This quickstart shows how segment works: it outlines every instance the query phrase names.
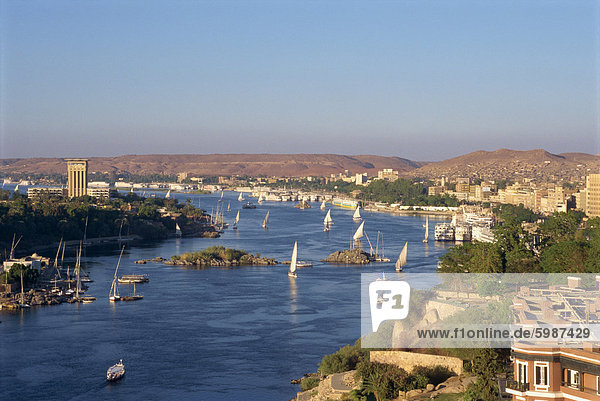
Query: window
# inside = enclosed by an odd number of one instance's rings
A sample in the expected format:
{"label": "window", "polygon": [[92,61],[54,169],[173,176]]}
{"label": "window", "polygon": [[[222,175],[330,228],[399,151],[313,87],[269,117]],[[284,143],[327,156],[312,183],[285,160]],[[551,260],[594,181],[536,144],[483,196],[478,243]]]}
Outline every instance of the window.
{"label": "window", "polygon": [[538,386],[542,386],[547,387],[549,382],[548,377],[548,370],[549,368],[548,363],[541,363],[535,362],[535,370],[534,368],[535,376],[535,385]]}
{"label": "window", "polygon": [[580,380],[580,376],[579,372],[575,370],[567,369],[567,386],[568,386],[572,388],[579,388]]}
{"label": "window", "polygon": [[528,383],[527,376],[527,363],[518,361],[517,362],[516,381],[519,383]]}

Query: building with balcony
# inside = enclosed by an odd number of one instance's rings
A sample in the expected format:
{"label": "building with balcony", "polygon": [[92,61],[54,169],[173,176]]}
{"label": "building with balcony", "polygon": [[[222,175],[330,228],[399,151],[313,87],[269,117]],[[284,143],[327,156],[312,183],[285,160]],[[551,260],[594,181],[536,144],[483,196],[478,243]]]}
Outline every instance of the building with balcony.
{"label": "building with balcony", "polygon": [[[565,341],[564,346],[555,345],[545,348],[531,340],[518,343],[514,343],[511,349],[513,372],[507,381],[506,392],[512,395],[514,401],[586,401],[600,400],[600,344],[583,342],[581,347],[569,347]],[[581,278],[569,277],[568,287],[555,286],[533,289],[523,287],[513,302],[515,322],[539,327],[543,324],[565,325],[575,323],[600,324],[600,299],[598,290],[588,290],[580,288]]]}

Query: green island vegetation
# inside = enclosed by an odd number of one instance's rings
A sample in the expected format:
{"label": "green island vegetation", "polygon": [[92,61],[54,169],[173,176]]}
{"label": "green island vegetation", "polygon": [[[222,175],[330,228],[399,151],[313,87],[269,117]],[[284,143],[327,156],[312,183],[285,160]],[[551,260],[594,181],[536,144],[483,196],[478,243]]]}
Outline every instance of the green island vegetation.
{"label": "green island vegetation", "polygon": [[180,204],[176,199],[152,198],[143,198],[133,193],[109,199],[102,198],[96,199],[87,196],[71,199],[50,196],[45,194],[30,200],[23,194],[0,190],[0,249],[10,249],[13,237],[22,238],[18,249],[35,251],[36,247],[57,243],[62,239],[66,241],[83,239],[85,233],[88,239],[119,236],[120,231],[123,236],[134,235],[146,240],[164,239],[175,230],[176,219],[180,226],[197,223],[207,223],[209,219],[202,210],[193,207],[189,201]]}
{"label": "green island vegetation", "polygon": [[292,189],[315,190],[319,190],[331,192],[337,192],[348,195],[353,195],[359,200],[379,202],[387,203],[391,204],[396,203],[404,205],[427,206],[458,206],[460,203],[455,197],[447,195],[428,196],[426,183],[401,178],[395,181],[377,180],[372,181],[369,185],[365,186],[358,185],[340,180],[329,182],[325,184],[318,180],[279,180],[271,186],[284,187]]}
{"label": "green island vegetation", "polygon": [[[359,339],[353,345],[347,345],[341,348],[336,352],[323,357],[318,370],[321,377],[335,373],[356,370],[355,377],[361,384],[360,389],[352,391],[341,400],[360,401],[375,400],[380,401],[396,399],[400,391],[408,391],[425,388],[429,384],[438,385],[456,374],[442,366],[429,367],[417,366],[410,372],[394,365],[370,362],[370,350],[362,348]],[[464,394],[454,394],[435,399],[455,400],[460,396],[463,401],[490,401],[498,399],[497,375],[504,370],[504,360],[508,355],[508,350],[480,349],[429,349],[418,351],[432,354],[456,357],[462,359],[467,373],[476,376],[476,381],[469,386]],[[318,386],[319,382],[318,377],[310,376],[303,379],[301,383],[301,390],[306,391]]]}
{"label": "green island vegetation", "polygon": [[201,251],[184,253],[180,255],[175,255],[171,257],[171,263],[176,264],[190,265],[207,266],[240,265],[271,264],[278,263],[272,258],[261,257],[261,254],[252,255],[243,250],[232,249],[221,246],[212,246]]}

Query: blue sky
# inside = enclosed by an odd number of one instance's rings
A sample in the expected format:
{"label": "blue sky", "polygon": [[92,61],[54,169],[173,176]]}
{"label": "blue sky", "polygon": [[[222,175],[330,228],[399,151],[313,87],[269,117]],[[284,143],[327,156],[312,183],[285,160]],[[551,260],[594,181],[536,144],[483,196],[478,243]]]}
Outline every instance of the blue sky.
{"label": "blue sky", "polygon": [[597,1],[489,1],[281,1],[32,1],[0,0],[0,157],[102,156],[156,153],[321,153],[393,155],[418,160],[439,160],[476,150],[543,148],[556,153],[572,151],[599,153],[599,78],[598,69],[600,5]]}

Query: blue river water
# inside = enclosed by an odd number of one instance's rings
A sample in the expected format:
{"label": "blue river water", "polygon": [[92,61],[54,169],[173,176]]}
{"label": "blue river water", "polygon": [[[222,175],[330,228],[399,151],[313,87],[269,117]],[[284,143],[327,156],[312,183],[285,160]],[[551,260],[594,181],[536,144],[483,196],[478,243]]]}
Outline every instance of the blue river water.
{"label": "blue river water", "polygon": [[[236,193],[225,193],[224,204],[231,203],[231,212],[225,214],[225,220],[231,222],[241,209],[239,231],[227,229],[220,239],[182,238],[134,246],[125,250],[118,274],[147,273],[151,282],[135,287],[145,298],[136,302],[109,304],[108,294],[119,252],[118,246],[101,249],[87,249],[82,264],[93,280],[87,293],[99,299],[93,303],[37,307],[17,312],[0,311],[0,399],[17,400],[290,400],[300,389],[289,381],[316,370],[323,355],[330,353],[360,337],[360,272],[385,272],[393,275],[393,265],[405,241],[409,241],[408,264],[404,271],[434,272],[438,258],[451,244],[431,242],[422,244],[424,218],[363,212],[366,232],[375,248],[378,230],[383,234],[385,253],[393,262],[356,266],[341,266],[318,262],[332,252],[349,247],[351,238],[358,225],[352,219],[352,210],[332,208],[333,227],[329,233],[322,232],[324,213],[316,202],[307,210],[294,209],[291,202],[266,202],[253,210],[242,209]],[[140,258],[166,257],[219,244],[282,260],[290,260],[293,242],[298,241],[299,259],[313,261],[315,266],[299,269],[297,280],[287,277],[287,265],[255,267],[189,269],[150,262],[144,266],[133,263]],[[218,195],[172,194],[181,201],[190,198],[193,204],[209,211],[217,205]],[[106,368],[123,358],[127,373],[122,381],[110,384],[105,381]],[[269,228],[263,231],[260,223],[270,209]],[[442,220],[434,217],[430,219],[431,238],[434,224]],[[121,295],[131,292],[130,286],[120,286]]]}

